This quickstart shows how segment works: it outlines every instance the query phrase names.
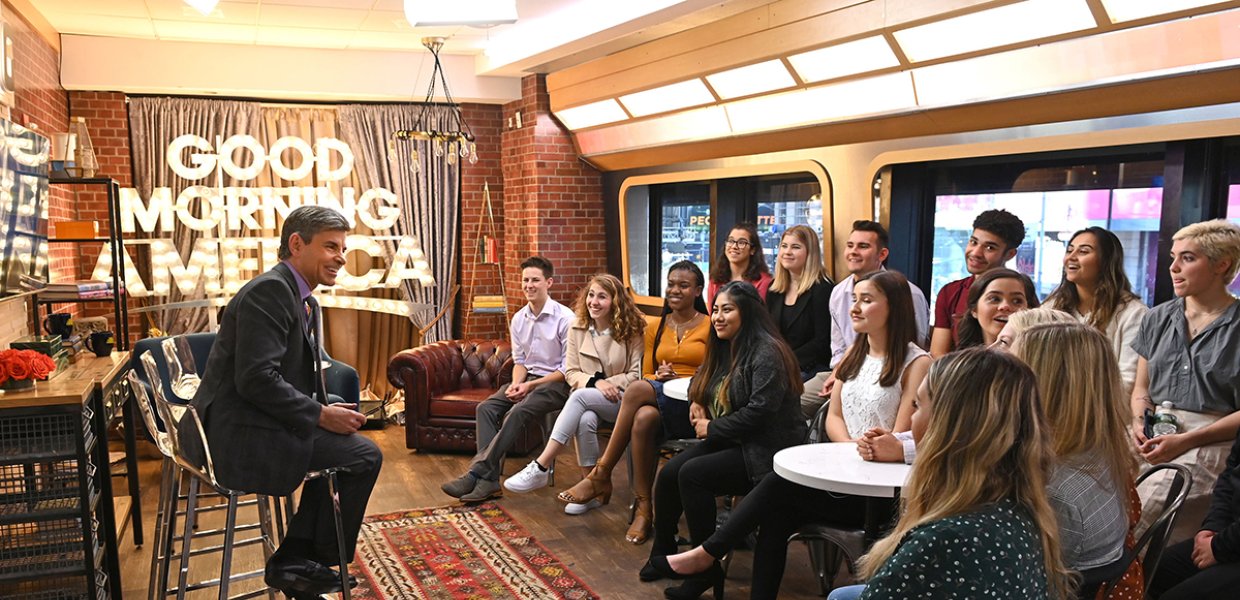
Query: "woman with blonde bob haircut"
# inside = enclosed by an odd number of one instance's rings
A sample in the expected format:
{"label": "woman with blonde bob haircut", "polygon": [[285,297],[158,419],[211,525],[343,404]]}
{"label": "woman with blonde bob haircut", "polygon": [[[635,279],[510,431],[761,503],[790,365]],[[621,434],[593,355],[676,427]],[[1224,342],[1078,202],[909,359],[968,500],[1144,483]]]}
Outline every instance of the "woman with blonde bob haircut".
{"label": "woman with blonde bob haircut", "polygon": [[[1173,235],[1169,273],[1175,297],[1148,311],[1132,346],[1138,356],[1131,406],[1133,437],[1141,460],[1147,464],[1178,463],[1191,469],[1193,489],[1182,506],[1170,539],[1171,543],[1194,537],[1209,507],[1213,485],[1224,468],[1230,445],[1240,429],[1240,340],[1240,304],[1228,289],[1240,269],[1240,225],[1221,219],[1190,224]],[[1177,432],[1148,438],[1144,430],[1144,413],[1169,401],[1180,425]],[[1149,493],[1156,494],[1164,490],[1156,485]]]}
{"label": "woman with blonde bob haircut", "polygon": [[774,281],[766,295],[765,302],[775,324],[797,358],[802,381],[806,381],[819,372],[829,369],[831,357],[831,332],[830,301],[833,285],[825,272],[821,242],[813,229],[803,224],[788,228],[781,238],[777,255]]}
{"label": "woman with blonde bob haircut", "polygon": [[1045,489],[1054,457],[1032,370],[1009,354],[975,347],[949,354],[934,363],[918,394],[918,409],[913,418],[913,433],[919,452],[902,495],[903,513],[892,532],[876,543],[862,561],[862,573],[870,579],[861,598],[944,598],[961,590],[961,582],[966,582],[970,597],[1067,598],[1072,594],[1072,581],[1061,556],[1057,519]]}
{"label": "woman with blonde bob haircut", "polygon": [[[1132,529],[1140,519],[1141,507],[1135,486],[1137,464],[1128,444],[1128,420],[1118,363],[1108,339],[1096,328],[1074,321],[1070,322],[1047,322],[1032,326],[1017,335],[1011,351],[1037,374],[1039,391],[1052,436],[1052,448],[1059,461],[1050,478],[1048,492],[1059,519],[1064,564],[1079,571],[1107,566],[1123,558],[1125,543],[1132,544]],[[1141,582],[1138,562],[1132,562],[1132,583]]]}

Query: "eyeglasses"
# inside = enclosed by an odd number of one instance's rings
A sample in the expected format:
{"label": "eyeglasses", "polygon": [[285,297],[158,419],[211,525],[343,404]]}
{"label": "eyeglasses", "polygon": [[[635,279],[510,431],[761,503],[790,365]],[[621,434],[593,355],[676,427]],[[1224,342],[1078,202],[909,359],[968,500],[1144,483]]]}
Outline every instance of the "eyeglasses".
{"label": "eyeglasses", "polygon": [[732,246],[740,248],[743,248],[750,245],[752,243],[746,239],[741,239],[727,238],[725,242],[725,246]]}

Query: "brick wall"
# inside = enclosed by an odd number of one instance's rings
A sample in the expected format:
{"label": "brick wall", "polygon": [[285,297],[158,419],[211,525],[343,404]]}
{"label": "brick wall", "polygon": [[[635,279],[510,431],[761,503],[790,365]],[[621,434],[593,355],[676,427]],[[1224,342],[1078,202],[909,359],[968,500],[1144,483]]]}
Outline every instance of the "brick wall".
{"label": "brick wall", "polygon": [[[68,93],[69,118],[84,117],[99,165],[96,177],[112,177],[123,188],[132,186],[132,171],[126,97],[120,92],[74,91]],[[107,235],[109,219],[106,189],[96,185],[72,185],[73,205],[77,219],[98,221],[101,235]],[[103,244],[83,244],[78,246],[76,278],[90,279],[99,254],[103,249]],[[113,313],[112,303],[94,302],[82,305],[83,316],[106,316],[111,320]],[[140,315],[130,314],[131,342],[146,336],[142,332]]]}
{"label": "brick wall", "polygon": [[482,263],[481,238],[489,234],[484,207],[484,183],[489,188],[495,232],[490,234],[499,238],[501,253],[504,246],[504,178],[501,169],[501,134],[503,114],[501,107],[495,105],[463,104],[461,110],[477,138],[479,160],[475,165],[462,160],[461,224],[460,269],[458,282],[461,286],[458,304],[457,335],[464,339],[485,339],[506,338],[507,326],[502,315],[472,313],[472,299],[478,295],[504,295],[501,269],[511,269],[512,265],[502,259],[499,265]]}
{"label": "brick wall", "polygon": [[[503,132],[503,172],[505,184],[505,255],[507,293],[511,310],[525,303],[520,288],[520,272],[516,267],[528,255],[542,254],[555,264],[555,281],[551,296],[565,305],[571,303],[590,275],[606,270],[606,250],[600,173],[579,160],[568,131],[551,115],[544,75],[530,75],[522,80],[522,99],[503,105],[504,119],[513,118],[514,126]],[[520,111],[521,128],[515,128],[515,117]]]}
{"label": "brick wall", "polygon": [[[68,118],[67,95],[61,87],[59,70],[60,56],[9,4],[3,6],[4,21],[13,40],[13,76],[15,88],[14,107],[6,114],[12,122],[35,129],[48,137],[67,130]],[[53,280],[72,278],[76,263],[74,248],[61,244],[49,247],[49,261],[50,275]],[[50,190],[48,212],[51,219],[66,218],[70,210],[71,196],[66,189],[54,187]],[[10,327],[5,329],[1,346],[7,346],[7,342],[30,332],[26,314],[21,314],[17,329]],[[5,301],[0,319],[7,322],[19,317],[19,307],[25,307],[25,301]],[[55,305],[59,311],[76,310],[76,305]]]}

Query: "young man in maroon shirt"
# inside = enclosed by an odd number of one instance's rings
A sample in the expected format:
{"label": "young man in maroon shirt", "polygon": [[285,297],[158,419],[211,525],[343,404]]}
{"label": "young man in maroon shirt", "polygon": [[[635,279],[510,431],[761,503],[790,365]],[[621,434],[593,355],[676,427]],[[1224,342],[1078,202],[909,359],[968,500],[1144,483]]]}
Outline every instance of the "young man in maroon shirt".
{"label": "young man in maroon shirt", "polygon": [[970,276],[948,283],[939,291],[936,301],[930,352],[933,358],[938,358],[954,350],[957,342],[956,325],[967,310],[969,289],[976,277],[992,269],[999,268],[1014,256],[1025,235],[1024,223],[1013,214],[1001,209],[991,209],[979,214],[973,224],[973,231],[965,250],[966,266]]}

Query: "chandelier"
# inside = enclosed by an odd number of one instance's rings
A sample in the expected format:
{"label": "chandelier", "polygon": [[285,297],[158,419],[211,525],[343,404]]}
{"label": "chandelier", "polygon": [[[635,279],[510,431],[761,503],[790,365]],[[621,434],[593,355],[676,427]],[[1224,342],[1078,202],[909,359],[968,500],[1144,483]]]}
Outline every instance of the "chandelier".
{"label": "chandelier", "polygon": [[[395,158],[395,139],[427,141],[435,157],[445,157],[449,165],[456,165],[460,159],[467,159],[472,165],[478,161],[475,137],[458,104],[454,102],[446,80],[439,54],[445,42],[445,37],[423,37],[422,44],[432,53],[434,64],[425,98],[412,129],[396,130],[389,141],[389,158]],[[432,103],[438,82],[441,86],[447,104]],[[411,150],[414,172],[420,169],[418,150]]]}

